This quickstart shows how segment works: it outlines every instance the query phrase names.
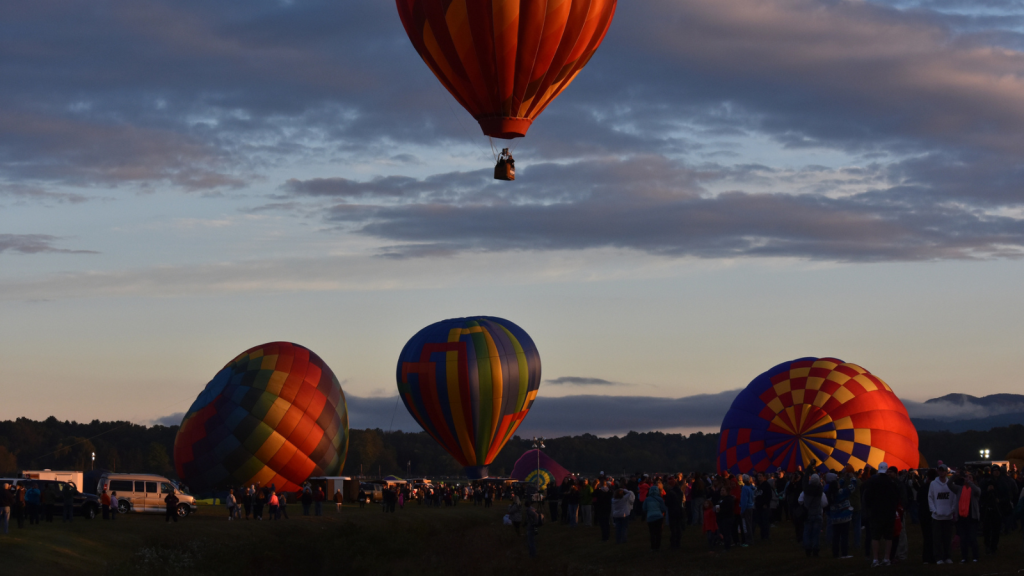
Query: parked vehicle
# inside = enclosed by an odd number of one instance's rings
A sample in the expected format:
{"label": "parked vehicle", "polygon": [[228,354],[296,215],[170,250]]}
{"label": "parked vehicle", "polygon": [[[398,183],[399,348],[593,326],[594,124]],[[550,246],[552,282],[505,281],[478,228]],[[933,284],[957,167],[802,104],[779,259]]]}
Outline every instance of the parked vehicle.
{"label": "parked vehicle", "polygon": [[94,519],[100,510],[100,499],[94,495],[81,493],[74,482],[66,482],[58,480],[51,480],[27,478],[0,478],[0,483],[6,482],[11,484],[12,488],[22,484],[28,487],[35,483],[41,490],[54,490],[56,494],[55,502],[58,508],[62,508],[64,503],[63,489],[67,485],[71,486],[73,494],[73,504],[74,514],[88,519]]}
{"label": "parked vehicle", "polygon": [[166,510],[165,498],[172,492],[178,497],[177,514],[183,518],[197,511],[195,498],[180,489],[170,480],[162,476],[150,474],[129,474],[107,473],[100,477],[96,492],[101,493],[104,488],[116,492],[119,500],[118,511],[122,513],[134,512],[163,514]]}
{"label": "parked vehicle", "polygon": [[367,496],[367,502],[372,503],[383,502],[383,485],[375,483],[364,482],[360,484],[360,488]]}

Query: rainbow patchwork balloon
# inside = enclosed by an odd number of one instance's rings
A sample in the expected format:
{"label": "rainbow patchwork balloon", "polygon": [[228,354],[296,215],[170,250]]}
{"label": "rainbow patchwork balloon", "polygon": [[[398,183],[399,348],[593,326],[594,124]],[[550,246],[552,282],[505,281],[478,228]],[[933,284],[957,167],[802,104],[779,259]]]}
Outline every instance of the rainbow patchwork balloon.
{"label": "rainbow patchwork balloon", "polygon": [[883,461],[902,470],[917,467],[919,459],[918,436],[905,407],[887,384],[860,366],[832,358],[804,358],[781,364],[755,378],[733,403],[722,424],[718,470],[745,474],[751,471],[794,471],[801,467],[806,470],[815,462],[819,471],[840,470],[849,465],[859,471],[867,465],[876,468]]}
{"label": "rainbow patchwork balloon", "polygon": [[490,317],[472,317],[438,322],[418,332],[403,348],[397,366],[397,380],[399,392],[409,412],[425,430],[462,465],[470,478],[487,477],[487,468],[527,415],[537,395],[541,377],[540,356],[530,336],[518,326],[506,320]]}
{"label": "rainbow patchwork balloon", "polygon": [[244,352],[229,363],[210,381],[188,411],[176,436],[174,450],[175,467],[180,478],[194,491],[206,491],[251,484],[272,485],[279,491],[295,491],[311,476],[338,475],[347,455],[349,426],[345,397],[338,380],[323,360],[305,347],[293,343],[275,342],[255,347]]}

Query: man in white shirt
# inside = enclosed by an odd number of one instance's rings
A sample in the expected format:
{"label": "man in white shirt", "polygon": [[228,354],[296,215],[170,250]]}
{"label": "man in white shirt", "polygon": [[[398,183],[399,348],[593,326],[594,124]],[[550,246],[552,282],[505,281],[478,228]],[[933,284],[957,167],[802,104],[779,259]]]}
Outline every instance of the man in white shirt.
{"label": "man in white shirt", "polygon": [[938,466],[938,477],[932,481],[929,487],[928,498],[929,508],[933,521],[934,552],[936,559],[936,564],[951,564],[951,546],[958,511],[957,500],[957,494],[952,491],[948,482],[948,469],[943,463]]}

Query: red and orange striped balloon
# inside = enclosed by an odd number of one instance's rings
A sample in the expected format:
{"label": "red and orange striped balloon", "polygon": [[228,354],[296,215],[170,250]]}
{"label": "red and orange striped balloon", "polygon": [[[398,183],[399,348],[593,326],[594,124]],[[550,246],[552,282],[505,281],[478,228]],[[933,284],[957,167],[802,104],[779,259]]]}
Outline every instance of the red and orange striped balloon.
{"label": "red and orange striped balloon", "polygon": [[445,87],[480,124],[485,135],[507,139],[525,136],[533,121],[574,79],[595,53],[610,27],[618,0],[397,0],[397,7],[408,35],[419,54]]}

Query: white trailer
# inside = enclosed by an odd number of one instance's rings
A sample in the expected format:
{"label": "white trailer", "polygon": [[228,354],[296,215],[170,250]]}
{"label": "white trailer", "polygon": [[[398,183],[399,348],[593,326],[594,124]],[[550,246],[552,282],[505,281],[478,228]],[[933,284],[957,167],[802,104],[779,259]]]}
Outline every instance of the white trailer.
{"label": "white trailer", "polygon": [[73,483],[79,491],[83,491],[84,472],[80,471],[55,471],[48,469],[42,470],[25,470],[21,472],[22,478],[38,480],[49,480]]}

